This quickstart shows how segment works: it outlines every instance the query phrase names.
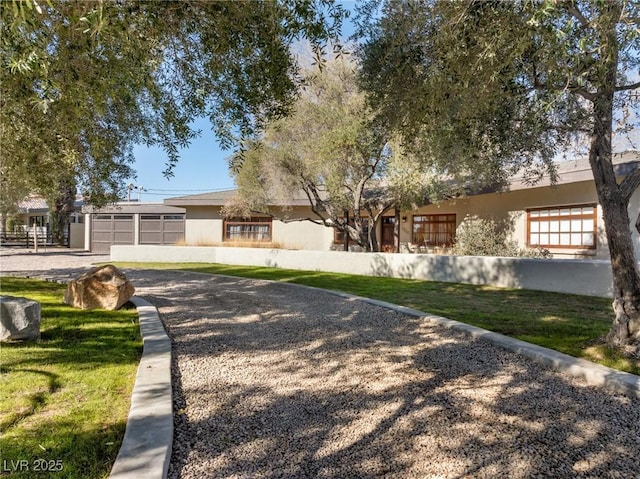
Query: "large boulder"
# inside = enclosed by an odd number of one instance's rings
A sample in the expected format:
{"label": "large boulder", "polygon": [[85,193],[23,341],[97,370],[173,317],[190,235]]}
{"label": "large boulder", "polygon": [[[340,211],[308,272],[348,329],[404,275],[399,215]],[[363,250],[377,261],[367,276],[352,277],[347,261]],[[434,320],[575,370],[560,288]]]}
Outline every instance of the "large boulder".
{"label": "large boulder", "polygon": [[39,303],[30,299],[21,297],[0,296],[0,341],[21,340],[40,340],[41,307]]}
{"label": "large boulder", "polygon": [[78,308],[85,309],[94,309],[98,308],[110,310],[114,310],[119,308],[124,304],[133,296],[135,289],[123,273],[113,265],[104,265],[92,269],[82,275],[78,278],[69,282],[64,297],[65,303]]}

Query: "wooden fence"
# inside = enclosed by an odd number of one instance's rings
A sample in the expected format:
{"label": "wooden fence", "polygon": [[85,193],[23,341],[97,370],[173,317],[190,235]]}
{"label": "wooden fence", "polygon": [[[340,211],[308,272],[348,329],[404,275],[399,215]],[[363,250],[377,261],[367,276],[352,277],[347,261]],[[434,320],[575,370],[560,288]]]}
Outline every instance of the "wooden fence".
{"label": "wooden fence", "polygon": [[[16,231],[0,231],[0,247],[16,247],[31,248],[35,246],[34,241],[34,236],[33,231],[18,230]],[[54,242],[50,230],[43,231],[39,228],[37,235],[38,246],[53,246],[58,244]],[[70,243],[69,242],[70,233],[68,229],[63,238],[63,244],[59,246],[69,247]]]}

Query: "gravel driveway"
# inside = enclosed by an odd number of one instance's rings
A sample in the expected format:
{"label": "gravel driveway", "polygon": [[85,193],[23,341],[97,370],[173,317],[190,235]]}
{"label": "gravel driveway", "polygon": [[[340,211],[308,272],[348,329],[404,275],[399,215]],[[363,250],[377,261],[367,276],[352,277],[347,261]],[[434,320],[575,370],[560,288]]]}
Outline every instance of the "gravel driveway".
{"label": "gravel driveway", "polygon": [[588,386],[491,345],[390,310],[325,293],[284,284],[189,273],[129,270],[128,274],[137,289],[137,294],[156,304],[173,343],[175,434],[169,477],[196,478],[522,478],[543,477],[640,478],[640,401]]}

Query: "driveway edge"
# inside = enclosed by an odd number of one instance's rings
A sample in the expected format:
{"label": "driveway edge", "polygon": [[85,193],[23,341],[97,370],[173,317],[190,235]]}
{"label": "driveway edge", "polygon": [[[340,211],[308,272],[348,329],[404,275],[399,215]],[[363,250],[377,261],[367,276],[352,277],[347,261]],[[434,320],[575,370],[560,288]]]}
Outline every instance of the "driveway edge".
{"label": "driveway edge", "polygon": [[610,391],[633,397],[640,398],[640,376],[618,370],[597,364],[584,359],[578,358],[550,349],[457,321],[386,302],[352,295],[346,293],[329,291],[336,295],[395,310],[401,313],[424,319],[444,327],[466,332],[474,338],[486,341],[509,351],[514,352],[534,361],[574,377],[583,379],[588,385],[601,387]]}
{"label": "driveway edge", "polygon": [[133,297],[129,300],[135,305],[138,311],[141,335],[143,340],[143,352],[137,372],[131,400],[131,405],[123,441],[109,477],[113,479],[166,479],[171,456],[173,436],[172,388],[171,379],[171,343],[165,331],[156,308],[144,299]]}
{"label": "driveway edge", "polygon": [[[264,281],[277,283],[295,287],[317,290],[350,300],[359,301],[397,311],[403,314],[424,319],[444,327],[466,332],[473,338],[483,340],[524,357],[573,377],[583,379],[587,385],[599,387],[617,393],[632,397],[640,398],[640,376],[603,366],[584,359],[578,358],[550,349],[464,323],[395,304],[342,292],[294,283],[281,281],[258,279]],[[243,277],[220,274],[189,272],[197,274],[216,276],[238,279],[252,279]]]}

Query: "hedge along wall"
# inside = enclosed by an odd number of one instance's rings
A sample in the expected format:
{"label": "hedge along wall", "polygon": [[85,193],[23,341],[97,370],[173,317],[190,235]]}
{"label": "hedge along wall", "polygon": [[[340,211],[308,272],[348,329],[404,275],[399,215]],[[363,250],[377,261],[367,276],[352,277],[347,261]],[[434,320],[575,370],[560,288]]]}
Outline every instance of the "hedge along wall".
{"label": "hedge along wall", "polygon": [[216,263],[249,266],[259,266],[363,275],[368,276],[380,276],[525,289],[548,291],[605,297],[612,297],[612,275],[609,261],[601,260],[542,259],[414,254],[359,253],[331,251],[315,251],[222,247],[158,246],[128,246],[116,245],[111,247],[111,260],[115,262],[175,262]]}

